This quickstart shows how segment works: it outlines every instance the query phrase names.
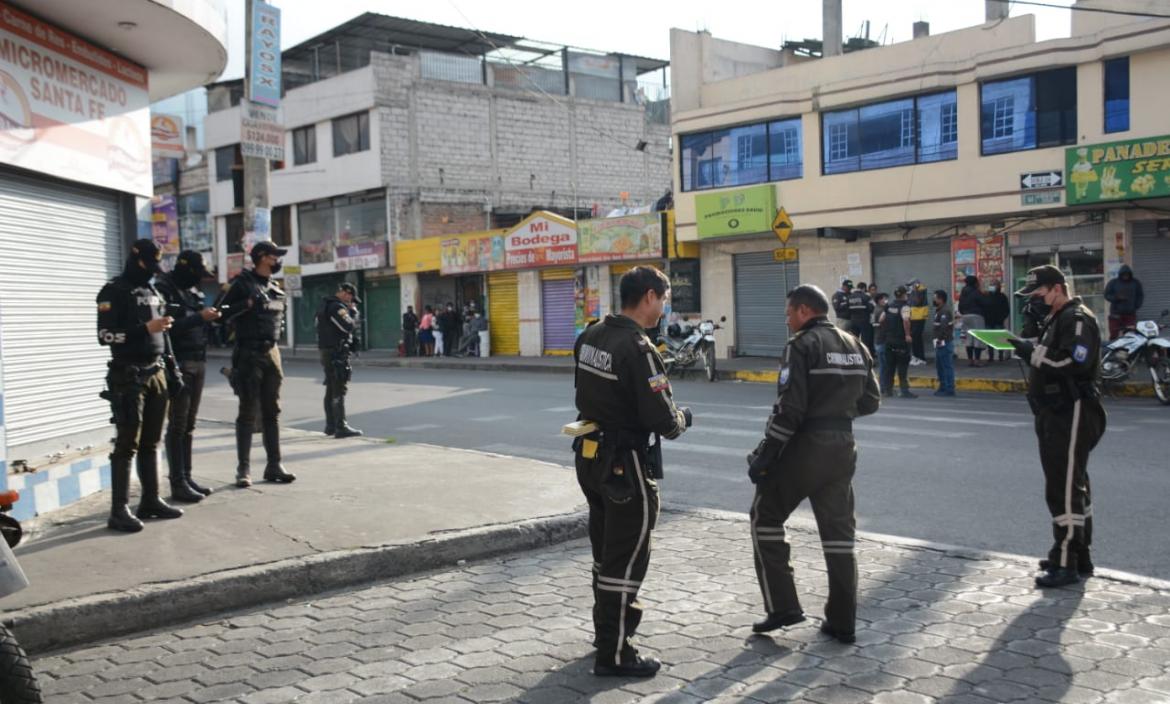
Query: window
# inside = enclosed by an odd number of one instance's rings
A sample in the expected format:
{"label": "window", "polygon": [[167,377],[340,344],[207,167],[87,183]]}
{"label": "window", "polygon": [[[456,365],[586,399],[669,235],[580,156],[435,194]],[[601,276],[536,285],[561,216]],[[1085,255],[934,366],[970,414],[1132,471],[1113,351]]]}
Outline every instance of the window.
{"label": "window", "polygon": [[312,163],[316,162],[317,158],[316,153],[316,125],[310,125],[293,130],[293,142],[294,166]]}
{"label": "window", "polygon": [[244,251],[243,246],[244,238],[245,234],[243,224],[243,215],[240,213],[234,213],[225,215],[226,241],[229,253],[240,253]]}
{"label": "window", "polygon": [[363,112],[332,120],[334,157],[368,150],[370,146],[369,129],[369,117],[368,112]]}
{"label": "window", "polygon": [[934,95],[920,96],[917,101],[918,162],[923,163],[957,158],[958,129],[957,120],[957,96],[953,91]]}
{"label": "window", "polygon": [[273,243],[280,247],[289,247],[291,244],[291,227],[290,206],[285,205],[272,208],[271,213],[271,238]]}
{"label": "window", "polygon": [[802,157],[800,119],[796,118],[768,123],[758,123],[696,134],[681,136],[682,152],[681,156],[682,188],[687,191],[730,186],[739,186],[800,177],[802,173]]}
{"label": "window", "polygon": [[906,99],[865,106],[858,110],[858,124],[860,148],[860,168],[864,170],[915,163],[913,122],[914,99]]}
{"label": "window", "polygon": [[990,81],[981,85],[981,120],[982,154],[987,155],[1076,143],[1077,136],[1076,101],[1076,67],[1067,67],[1021,77],[999,81]]}
{"label": "window", "polygon": [[823,173],[832,174],[883,168],[909,164],[931,162],[957,158],[957,98],[954,90],[943,93],[895,100],[822,114],[823,148]]}
{"label": "window", "polygon": [[1130,127],[1129,88],[1129,61],[1128,56],[1104,61],[1104,131],[1108,133],[1128,131]]}
{"label": "window", "polygon": [[801,122],[800,118],[771,122],[768,126],[769,158],[769,181],[775,181],[802,177],[802,165]]}
{"label": "window", "polygon": [[713,161],[710,167],[715,179],[714,186],[738,186],[765,182],[767,178],[767,139],[766,124],[760,123],[732,128],[712,133],[712,147],[711,154]]}
{"label": "window", "polygon": [[240,152],[239,145],[230,145],[221,147],[215,149],[215,158],[216,178],[217,182],[227,181],[232,179],[232,175],[234,170],[242,169],[242,156]]}
{"label": "window", "polygon": [[387,230],[385,193],[379,189],[371,192],[304,203],[298,206],[298,222],[301,264],[332,262],[337,257],[352,256],[346,252],[370,243],[385,242]]}

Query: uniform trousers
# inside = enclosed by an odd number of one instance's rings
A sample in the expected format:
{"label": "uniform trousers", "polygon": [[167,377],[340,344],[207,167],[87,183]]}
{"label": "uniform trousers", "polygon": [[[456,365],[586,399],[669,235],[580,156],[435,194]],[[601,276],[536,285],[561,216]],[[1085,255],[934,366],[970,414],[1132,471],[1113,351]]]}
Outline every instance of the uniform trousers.
{"label": "uniform trousers", "polygon": [[1093,526],[1090,484],[1087,468],[1088,456],[1103,435],[1106,427],[1106,413],[1098,398],[1086,398],[1056,407],[1041,407],[1035,416],[1035,429],[1039,442],[1040,457],[1045,479],[1045,498],[1053,523],[1053,544],[1048,556],[1050,564],[1076,570],[1079,562],[1089,560]]}

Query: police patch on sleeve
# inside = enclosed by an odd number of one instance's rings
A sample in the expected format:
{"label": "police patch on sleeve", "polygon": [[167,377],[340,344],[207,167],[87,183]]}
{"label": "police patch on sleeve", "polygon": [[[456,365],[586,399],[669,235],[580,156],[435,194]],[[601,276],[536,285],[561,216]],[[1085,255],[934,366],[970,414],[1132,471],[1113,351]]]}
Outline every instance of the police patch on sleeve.
{"label": "police patch on sleeve", "polygon": [[1088,358],[1088,348],[1084,345],[1078,345],[1074,348],[1073,355],[1074,359],[1079,363],[1083,363]]}
{"label": "police patch on sleeve", "polygon": [[669,388],[669,382],[667,378],[664,374],[657,374],[648,378],[648,381],[652,392],[657,393]]}
{"label": "police patch on sleeve", "polygon": [[112,303],[107,301],[99,301],[98,304],[98,312],[103,313],[108,312],[112,310]]}
{"label": "police patch on sleeve", "polygon": [[789,367],[782,367],[780,371],[779,378],[779,384],[787,384],[789,379],[790,369]]}

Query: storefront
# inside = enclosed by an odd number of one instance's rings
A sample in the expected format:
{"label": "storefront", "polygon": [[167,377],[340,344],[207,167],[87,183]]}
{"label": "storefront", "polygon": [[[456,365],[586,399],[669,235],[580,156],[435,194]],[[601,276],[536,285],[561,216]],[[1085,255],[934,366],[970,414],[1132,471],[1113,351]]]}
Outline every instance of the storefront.
{"label": "storefront", "polygon": [[363,301],[360,307],[362,319],[364,323],[364,344],[367,349],[382,350],[397,350],[402,337],[401,298],[400,279],[385,269],[365,271],[362,279],[364,284],[361,295]]}
{"label": "storefront", "polygon": [[1143,305],[1139,312],[1139,317],[1143,319],[1157,319],[1163,310],[1170,309],[1170,220],[1147,220],[1131,223],[1132,256],[1134,276],[1142,283],[1144,295]]}
{"label": "storefront", "polygon": [[892,297],[896,288],[916,279],[920,281],[932,292],[938,289],[951,291],[952,266],[951,237],[892,242],[873,242],[870,247],[873,266],[873,277],[879,291],[887,293]]}
{"label": "storefront", "polygon": [[571,354],[573,349],[576,337],[576,287],[577,271],[573,269],[554,269],[541,271],[542,348],[545,355],[560,356]]}
{"label": "storefront", "polygon": [[753,356],[780,357],[789,337],[784,303],[788,292],[799,284],[799,262],[777,261],[773,251],[740,254],[734,255],[734,276],[737,356]]}
{"label": "storefront", "polygon": [[[1059,267],[1065,274],[1069,282],[1071,293],[1084,299],[1086,305],[1102,320],[1106,320],[1107,308],[1103,295],[1106,282],[1103,231],[1102,223],[1087,223],[1081,226],[1008,233],[1008,251],[1010,262],[1011,289],[1016,290],[1023,286],[1028,269],[1049,264]],[[1013,313],[1013,322],[1018,325],[1018,309]]]}
{"label": "storefront", "polygon": [[515,356],[520,354],[518,276],[516,272],[493,272],[488,275],[488,303],[487,307],[489,323],[491,354],[501,356]]}

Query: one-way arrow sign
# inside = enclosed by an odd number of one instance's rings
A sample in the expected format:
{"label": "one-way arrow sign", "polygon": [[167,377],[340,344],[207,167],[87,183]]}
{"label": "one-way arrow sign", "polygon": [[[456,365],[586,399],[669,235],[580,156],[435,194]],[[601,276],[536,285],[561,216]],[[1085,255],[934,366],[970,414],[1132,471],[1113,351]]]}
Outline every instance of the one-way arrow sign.
{"label": "one-way arrow sign", "polygon": [[1031,172],[1020,174],[1020,183],[1021,189],[1057,188],[1063,186],[1063,174],[1059,171],[1047,171],[1043,172]]}

